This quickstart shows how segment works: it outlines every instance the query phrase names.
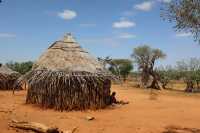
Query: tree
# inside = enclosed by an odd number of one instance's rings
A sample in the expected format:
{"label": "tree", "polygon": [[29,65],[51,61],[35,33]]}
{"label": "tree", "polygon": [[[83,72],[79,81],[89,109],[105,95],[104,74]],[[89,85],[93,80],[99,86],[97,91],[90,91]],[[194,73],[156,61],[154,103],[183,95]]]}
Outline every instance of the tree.
{"label": "tree", "polygon": [[160,78],[160,82],[162,86],[163,89],[166,89],[168,84],[169,84],[171,80],[176,79],[177,76],[175,75],[177,74],[176,70],[171,67],[173,66],[168,66],[170,65],[166,66],[161,66],[155,69],[155,70],[158,74]]}
{"label": "tree", "polygon": [[177,69],[179,73],[180,77],[182,77],[182,78],[186,84],[186,88],[185,91],[188,92],[192,92],[196,89],[200,89],[199,83],[200,81],[200,59],[194,58],[189,59],[191,60],[185,61],[187,60],[178,61],[177,64]]}
{"label": "tree", "polygon": [[24,74],[32,69],[33,63],[32,61],[29,61],[25,62],[20,62],[22,63],[16,62],[10,62],[6,63],[7,66],[13,70],[18,72],[22,74]]}
{"label": "tree", "polygon": [[102,64],[105,70],[108,64],[109,65],[111,63],[112,59],[111,60],[110,56],[107,56],[104,58],[99,57],[97,58],[100,63],[102,63]]}
{"label": "tree", "polygon": [[[151,88],[160,89],[160,88],[158,84],[159,76],[154,69],[155,62],[159,59],[164,58],[166,55],[159,49],[154,49],[146,45],[145,45],[134,48],[133,53],[131,56],[138,65],[139,72],[140,70],[141,72],[141,80],[142,84],[144,87]],[[154,78],[150,86],[147,86],[148,81],[149,83],[150,77]]]}
{"label": "tree", "polygon": [[166,5],[161,14],[162,17],[170,22],[174,22],[177,24],[173,27],[178,31],[180,31],[192,33],[196,42],[197,40],[200,44],[200,0],[173,0],[168,4]]}
{"label": "tree", "polygon": [[110,66],[109,69],[114,75],[118,75],[122,76],[122,77],[125,82],[127,78],[130,73],[133,69],[133,65],[131,60],[127,59],[114,59],[110,62]]}

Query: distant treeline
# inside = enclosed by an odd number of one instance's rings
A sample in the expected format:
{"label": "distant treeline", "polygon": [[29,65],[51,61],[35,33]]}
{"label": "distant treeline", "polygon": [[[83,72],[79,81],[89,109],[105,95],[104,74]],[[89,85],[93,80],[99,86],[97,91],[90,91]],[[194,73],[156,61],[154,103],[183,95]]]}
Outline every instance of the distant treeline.
{"label": "distant treeline", "polygon": [[[186,84],[186,91],[189,92],[196,91],[194,90],[199,89],[200,92],[200,58],[191,58],[187,60],[182,60],[177,62],[175,66],[162,66],[156,67],[155,65],[158,59],[164,59],[167,55],[160,50],[161,49],[156,49],[152,48],[147,45],[141,45],[141,46],[134,48],[130,59],[112,59],[109,57],[104,58],[99,58],[100,61],[103,62],[105,68],[109,70],[115,75],[119,76],[123,81],[126,81],[127,77],[131,77],[129,78],[135,77],[140,80],[139,83],[142,88],[166,89],[168,84],[172,81],[175,80],[180,80],[185,82]],[[133,72],[133,66],[137,66],[137,70]]]}
{"label": "distant treeline", "polygon": [[24,74],[32,69],[33,63],[32,61],[22,62],[15,62],[11,61],[11,62],[6,63],[6,67],[7,66],[11,69],[15,71],[21,73],[19,74]]}
{"label": "distant treeline", "polygon": [[199,86],[200,80],[200,59],[198,58],[190,58],[189,60],[185,60],[179,61],[177,62],[176,66],[172,67],[173,66],[160,67],[156,68],[156,70],[160,76],[160,81],[166,84],[166,85],[172,80],[182,80],[186,83],[187,87],[186,86],[186,91],[190,92],[194,90],[195,89],[200,89],[200,84]]}
{"label": "distant treeline", "polygon": [[[157,73],[158,76],[157,77],[162,86],[162,88],[166,89],[169,83],[175,80],[183,81],[186,85],[186,91],[190,92],[194,90],[195,89],[200,89],[200,58],[191,58],[187,60],[185,60],[177,61],[176,65],[172,66],[171,65],[155,67],[154,69],[155,73]],[[115,71],[112,66],[108,68],[110,69],[113,74],[117,75],[120,74],[121,78],[122,76],[124,81],[125,81],[129,75],[129,79],[132,78],[140,79],[142,75],[142,70],[133,71],[134,60],[132,61],[127,61],[127,59],[120,59],[119,62],[118,62],[118,59],[113,60],[113,61],[117,60],[117,61],[119,65],[124,67],[117,67],[118,69],[118,71]],[[119,71],[120,73],[116,73]],[[134,64],[137,65],[137,64],[138,63]]]}

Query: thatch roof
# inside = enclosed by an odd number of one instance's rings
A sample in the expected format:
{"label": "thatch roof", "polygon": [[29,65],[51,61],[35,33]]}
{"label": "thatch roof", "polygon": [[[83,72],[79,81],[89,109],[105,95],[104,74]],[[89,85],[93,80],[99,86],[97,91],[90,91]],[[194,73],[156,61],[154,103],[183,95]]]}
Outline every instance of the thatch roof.
{"label": "thatch roof", "polygon": [[47,50],[38,60],[33,67],[35,69],[43,69],[54,70],[72,72],[81,71],[93,73],[98,73],[104,71],[104,69],[101,63],[100,63],[86,51],[80,47],[80,46],[75,40],[72,36],[71,34],[67,34],[63,39],[52,44]]}
{"label": "thatch roof", "polygon": [[103,108],[110,104],[110,99],[111,75],[104,69],[103,65],[99,62],[86,51],[82,49],[78,43],[74,39],[71,34],[67,34],[63,39],[52,44],[42,56],[38,59],[34,65],[32,70],[24,76],[28,83],[28,90],[27,94],[26,103],[33,104],[38,104],[44,107],[50,108],[54,108],[58,110],[75,110],[94,109]]}
{"label": "thatch roof", "polygon": [[1,66],[0,67],[0,73],[3,74],[11,75],[12,74],[20,74],[18,72],[14,71],[6,66],[7,65],[3,65]]}

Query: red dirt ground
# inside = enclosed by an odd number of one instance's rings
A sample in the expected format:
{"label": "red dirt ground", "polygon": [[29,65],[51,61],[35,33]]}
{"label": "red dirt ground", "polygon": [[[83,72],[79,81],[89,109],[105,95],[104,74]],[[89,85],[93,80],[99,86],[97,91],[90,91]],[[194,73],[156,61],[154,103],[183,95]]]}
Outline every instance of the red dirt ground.
{"label": "red dirt ground", "polygon": [[[13,119],[36,122],[42,123],[49,126],[56,126],[63,130],[69,130],[77,127],[76,133],[164,133],[166,127],[171,126],[189,128],[196,128],[200,129],[200,95],[196,94],[187,94],[179,92],[167,91],[163,91],[157,92],[156,100],[150,100],[150,94],[148,90],[137,89],[133,87],[126,85],[122,86],[118,85],[113,85],[112,90],[117,91],[117,98],[126,101],[131,102],[127,105],[111,107],[107,109],[103,110],[96,111],[74,112],[61,112],[55,111],[51,109],[45,110],[33,105],[26,105],[25,102],[26,91],[22,91],[18,92],[14,95],[8,91],[0,91],[0,133],[10,133],[23,132],[20,130],[17,131],[13,129],[8,127],[8,124],[11,119]],[[88,121],[84,118],[87,116],[94,116],[96,120]],[[179,133],[200,133],[198,132],[191,132],[183,131]]]}

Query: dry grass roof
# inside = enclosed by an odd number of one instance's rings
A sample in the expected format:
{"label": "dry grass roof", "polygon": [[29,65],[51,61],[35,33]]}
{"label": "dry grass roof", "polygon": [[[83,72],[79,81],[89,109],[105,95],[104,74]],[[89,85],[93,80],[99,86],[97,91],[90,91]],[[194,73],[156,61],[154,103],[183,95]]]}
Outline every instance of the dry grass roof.
{"label": "dry grass roof", "polygon": [[43,54],[34,65],[33,68],[37,70],[43,69],[59,71],[74,72],[81,71],[93,73],[98,73],[104,71],[105,71],[101,63],[100,63],[86,51],[80,47],[80,46],[75,40],[72,36],[71,34],[67,34],[62,40],[54,42]]}
{"label": "dry grass roof", "polygon": [[7,65],[3,65],[1,66],[0,67],[0,73],[3,74],[9,75],[16,74],[20,74],[18,72],[14,71],[6,66]]}

